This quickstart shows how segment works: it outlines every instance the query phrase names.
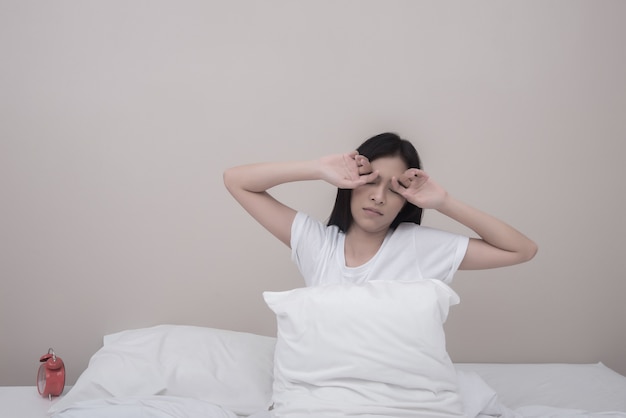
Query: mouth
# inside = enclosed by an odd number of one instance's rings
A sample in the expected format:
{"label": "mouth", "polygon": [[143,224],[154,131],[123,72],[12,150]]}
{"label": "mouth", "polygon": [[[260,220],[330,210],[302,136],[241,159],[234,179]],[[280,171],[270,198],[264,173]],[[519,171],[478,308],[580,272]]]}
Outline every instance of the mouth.
{"label": "mouth", "polygon": [[364,211],[368,213],[380,216],[384,215],[381,212],[374,208],[370,207],[365,207],[367,208],[363,208]]}

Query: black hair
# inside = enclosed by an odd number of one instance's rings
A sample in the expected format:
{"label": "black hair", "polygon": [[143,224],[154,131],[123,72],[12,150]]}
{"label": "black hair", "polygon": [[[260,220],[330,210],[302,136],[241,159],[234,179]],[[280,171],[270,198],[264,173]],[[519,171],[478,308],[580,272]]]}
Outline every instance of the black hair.
{"label": "black hair", "polygon": [[[374,136],[368,139],[357,148],[358,153],[368,158],[370,162],[382,157],[398,156],[406,163],[409,168],[416,168],[421,169],[421,162],[417,151],[411,142],[394,133],[386,132]],[[353,221],[350,204],[352,193],[352,189],[338,189],[334,206],[328,221],[327,225],[335,225],[344,233],[348,230]],[[394,230],[401,222],[411,222],[417,224],[421,223],[423,209],[408,202],[406,202],[404,206],[389,227]]]}

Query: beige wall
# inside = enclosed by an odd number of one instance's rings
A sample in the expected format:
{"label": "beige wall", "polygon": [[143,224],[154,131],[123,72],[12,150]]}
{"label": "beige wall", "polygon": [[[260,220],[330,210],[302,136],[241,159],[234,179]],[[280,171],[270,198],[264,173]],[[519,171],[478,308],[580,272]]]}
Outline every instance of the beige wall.
{"label": "beige wall", "polygon": [[[511,222],[538,242],[541,251],[531,263],[506,269],[458,273],[454,285],[463,300],[452,312],[447,326],[449,349],[455,362],[602,362],[626,375],[624,216],[626,73],[626,3],[619,1],[265,1],[64,1],[0,0],[0,32],[0,385],[33,385],[39,357],[52,345],[67,363],[70,384],[81,374],[105,333],[162,323],[195,324],[273,335],[274,319],[261,299],[261,291],[286,289],[303,285],[286,249],[251,220],[226,193],[220,176],[227,166],[259,160],[314,158],[327,153],[348,151],[372,134],[391,129],[415,141],[428,171],[455,196]],[[327,217],[335,194],[330,186],[313,183],[280,187],[275,192],[292,205],[321,218]],[[429,211],[424,223],[464,233],[464,229]]]}

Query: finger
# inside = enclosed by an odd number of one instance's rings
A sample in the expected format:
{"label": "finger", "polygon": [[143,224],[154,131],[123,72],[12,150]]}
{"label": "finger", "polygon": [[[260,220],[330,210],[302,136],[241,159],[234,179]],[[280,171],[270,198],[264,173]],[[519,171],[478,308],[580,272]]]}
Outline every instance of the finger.
{"label": "finger", "polygon": [[409,188],[411,184],[412,178],[412,177],[408,175],[406,173],[397,178],[395,176],[394,179],[396,179],[396,183],[400,186],[404,188]]}
{"label": "finger", "polygon": [[353,152],[343,154],[343,161],[345,173],[345,177],[350,180],[357,180],[359,175],[358,168],[357,160],[358,156],[358,151],[351,151]]}
{"label": "finger", "polygon": [[[428,174],[427,174],[422,170],[415,168],[411,168],[406,170],[402,177],[405,177],[408,181],[414,185],[420,185],[426,182],[429,178]],[[402,184],[407,184],[407,183],[401,180]]]}
{"label": "finger", "polygon": [[395,192],[401,194],[406,190],[406,187],[404,186],[400,183],[398,178],[394,176],[391,180],[391,189]]}
{"label": "finger", "polygon": [[362,184],[364,184],[372,182],[379,176],[379,171],[377,170],[360,176],[360,180],[362,181]]}
{"label": "finger", "polygon": [[424,177],[428,178],[429,177],[427,173],[424,171],[420,169],[414,168],[409,168],[411,169],[407,169],[405,173],[407,176],[414,177]]}
{"label": "finger", "polygon": [[412,184],[415,186],[419,187],[424,184],[428,181],[429,177],[426,173],[420,170],[417,170],[413,175],[412,180]]}
{"label": "finger", "polygon": [[357,156],[357,166],[359,170],[359,174],[369,174],[373,172],[373,170],[369,161],[366,157],[362,156]]}

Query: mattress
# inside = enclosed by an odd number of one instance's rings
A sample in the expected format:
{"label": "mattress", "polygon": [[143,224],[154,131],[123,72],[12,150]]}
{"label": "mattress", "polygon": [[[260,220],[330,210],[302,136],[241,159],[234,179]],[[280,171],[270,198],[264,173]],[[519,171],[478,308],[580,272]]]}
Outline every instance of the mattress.
{"label": "mattress", "polygon": [[[50,399],[40,396],[37,390],[36,386],[0,386],[0,417],[5,418],[33,418],[48,417],[47,410],[55,403],[61,398],[55,397]],[[66,394],[72,387],[66,387],[63,394]]]}
{"label": "mattress", "polygon": [[[626,418],[626,378],[601,363],[587,364],[506,364],[482,363],[456,363],[456,367],[462,384],[464,397],[469,409],[467,416],[481,418],[499,416],[505,418],[537,418],[541,417],[562,418]],[[236,417],[236,415],[224,409],[188,398],[165,396],[147,396],[117,401],[108,401],[65,412],[61,417],[137,417],[140,410],[143,416],[188,418],[203,417]],[[35,387],[0,387],[0,416],[8,418],[38,418],[49,417],[48,409],[61,398],[46,399],[40,396]],[[248,416],[271,417],[267,411],[260,411]],[[484,404],[500,407],[497,413],[485,409]],[[115,415],[111,415],[111,407],[116,407]],[[147,407],[153,412],[144,414]],[[69,386],[63,394],[68,394]]]}
{"label": "mattress", "polygon": [[611,411],[618,411],[626,413],[626,378],[601,363],[585,364],[458,364],[454,364],[457,370],[476,372],[496,392],[501,403],[514,410],[530,405],[541,405],[558,408],[565,408],[582,410],[594,412]]}

